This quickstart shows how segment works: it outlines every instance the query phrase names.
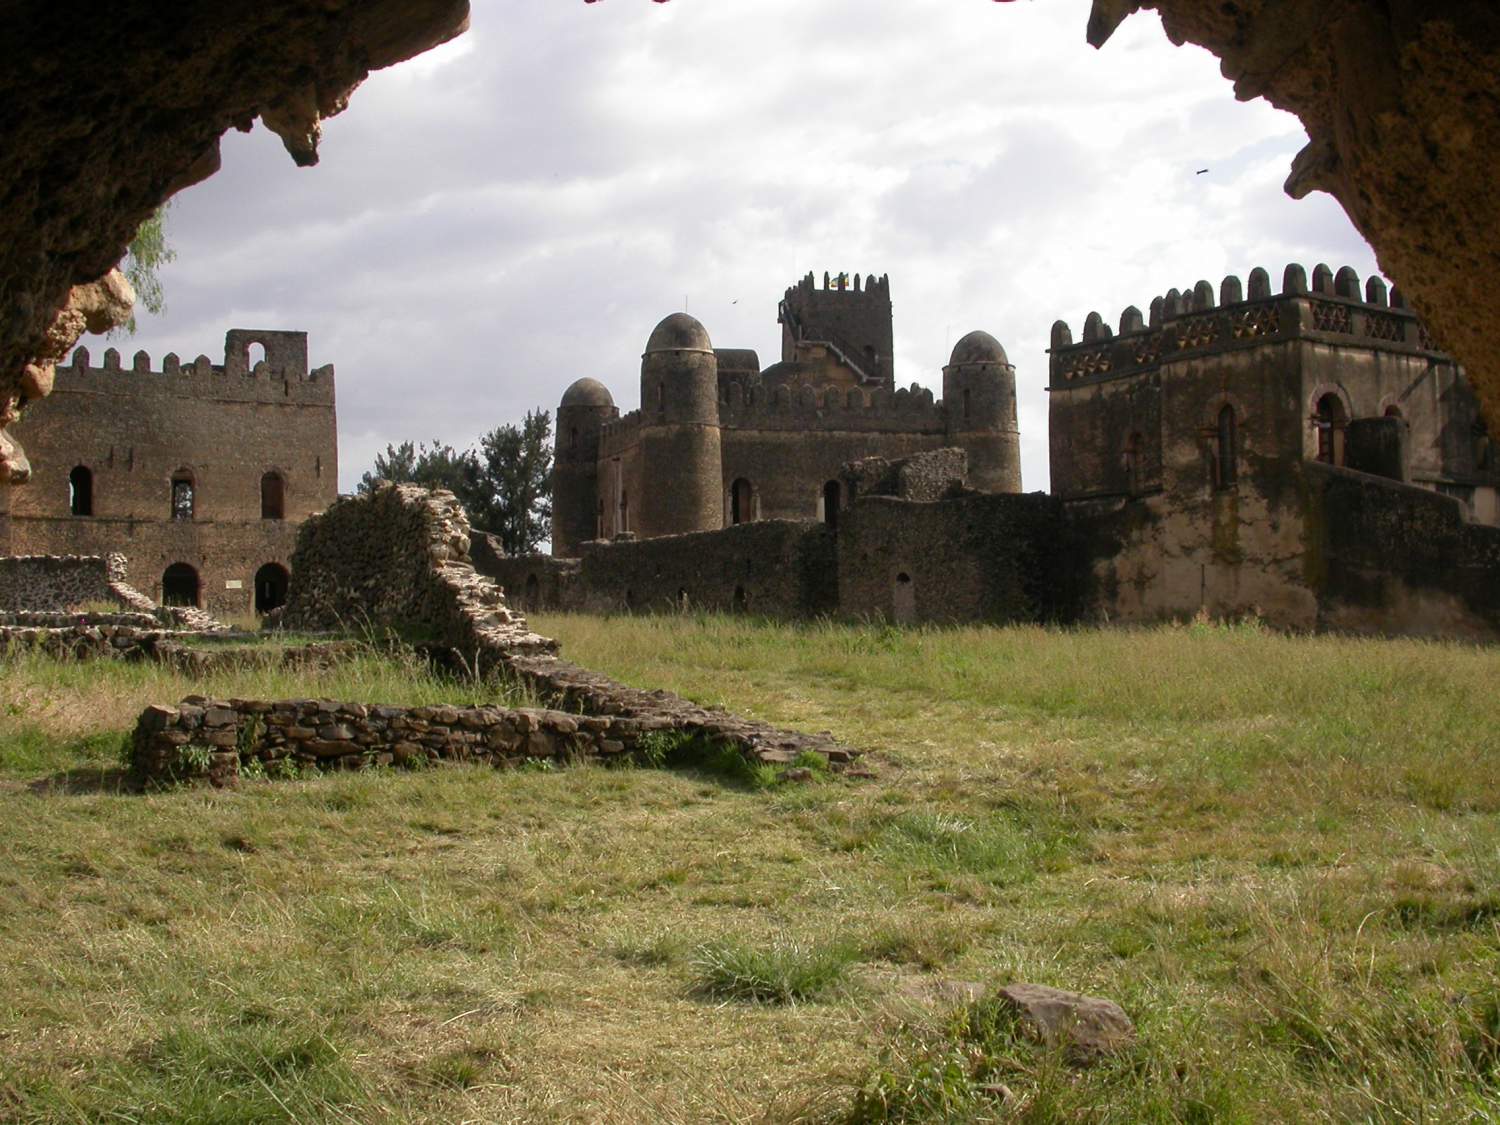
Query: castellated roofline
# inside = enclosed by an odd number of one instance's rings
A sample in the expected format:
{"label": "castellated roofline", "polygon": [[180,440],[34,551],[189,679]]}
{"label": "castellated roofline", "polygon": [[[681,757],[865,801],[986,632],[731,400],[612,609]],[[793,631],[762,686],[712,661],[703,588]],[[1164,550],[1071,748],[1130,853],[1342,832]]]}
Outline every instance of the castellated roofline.
{"label": "castellated roofline", "polygon": [[[147,351],[136,351],[129,368],[123,367],[119,350],[111,346],[104,351],[101,364],[95,367],[88,347],[75,348],[69,364],[57,367],[57,391],[73,390],[127,394],[160,392],[211,395],[233,389],[234,395],[264,398],[268,401],[296,400],[314,402],[333,402],[335,370],[333,363],[308,370],[306,332],[236,329],[227,332],[224,362],[215,364],[204,353],[185,363],[175,352],[166,353],[157,369]],[[259,343],[266,355],[251,367],[248,362],[249,348]]]}
{"label": "castellated roofline", "polygon": [[1357,272],[1347,265],[1336,271],[1321,263],[1314,268],[1310,282],[1304,266],[1293,262],[1284,268],[1279,292],[1273,292],[1270,274],[1260,266],[1251,271],[1245,284],[1236,274],[1225,277],[1217,289],[1205,279],[1181,290],[1174,288],[1151,301],[1148,315],[1131,305],[1120,314],[1118,335],[1097,311],[1089,313],[1076,343],[1070,325],[1059,319],[1051,329],[1050,389],[1060,389],[1081,380],[1098,381],[1153,368],[1175,353],[1201,354],[1305,337],[1333,345],[1447,357],[1399,291],[1373,275],[1362,286]]}
{"label": "castellated roofline", "polygon": [[[877,279],[873,273],[847,275],[824,272],[821,287],[816,284],[814,273],[810,271],[798,282],[787,289],[785,294],[789,298],[799,290],[806,293],[819,292],[829,292],[860,295],[890,301],[890,290],[888,274],[883,274]],[[840,277],[847,278],[847,284],[841,287],[837,282]]]}

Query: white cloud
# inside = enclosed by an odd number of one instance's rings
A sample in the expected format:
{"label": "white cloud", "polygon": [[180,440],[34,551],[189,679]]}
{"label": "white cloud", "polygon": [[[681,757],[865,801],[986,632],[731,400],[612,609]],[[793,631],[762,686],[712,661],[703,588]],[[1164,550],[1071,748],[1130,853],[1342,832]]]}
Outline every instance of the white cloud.
{"label": "white cloud", "polygon": [[552,408],[565,385],[585,373],[608,381],[623,408],[635,403],[639,351],[653,324],[685,303],[721,346],[753,346],[769,364],[780,349],[774,307],[783,289],[809,270],[890,273],[896,310],[897,380],[937,386],[949,346],[972,327],[995,332],[1018,367],[1026,485],[1046,486],[1045,348],[1053,319],[1079,324],[1091,307],[1113,318],[1168,288],[1265,265],[1276,277],[1287,259],[1375,266],[1369,250],[1326,196],[1292,204],[1279,188],[1303,136],[1298,122],[1262,103],[1237,104],[1211,55],[1169,46],[1152,14],[1133,16],[1101,53],[1083,43],[1088,0],[1002,5],[983,0],[606,0],[518,4],[479,0],[468,36],[368,80],[344,114],[326,123],[322,165],[299,171],[264,130],[224,138],[224,171],[178,198],[168,227],[180,259],[163,273],[170,309],[121,350],[214,355],[228,326],[306,328],[316,361],[338,364],[342,486],[349,488],[386,442],[437,437],[459,445],[537,405]]}

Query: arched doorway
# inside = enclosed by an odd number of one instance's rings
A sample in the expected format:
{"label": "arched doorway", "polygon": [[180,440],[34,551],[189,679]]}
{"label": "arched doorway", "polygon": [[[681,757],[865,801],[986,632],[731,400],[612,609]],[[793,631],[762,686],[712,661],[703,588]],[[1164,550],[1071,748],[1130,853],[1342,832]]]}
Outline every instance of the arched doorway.
{"label": "arched doorway", "polygon": [[539,580],[536,574],[532,573],[527,576],[524,585],[523,605],[525,609],[532,610],[539,608],[540,594],[540,587]]}
{"label": "arched doorway", "polygon": [[841,504],[841,488],[838,480],[829,480],[823,485],[822,494],[823,522],[832,529],[837,529]]}
{"label": "arched doorway", "polygon": [[254,580],[254,608],[256,613],[264,614],[285,604],[288,590],[289,574],[286,568],[275,562],[265,564],[256,572]]}
{"label": "arched doorway", "polygon": [[85,466],[79,465],[70,470],[69,480],[70,511],[73,516],[93,516],[93,478],[91,470]]}
{"label": "arched doorway", "polygon": [[898,624],[910,624],[916,621],[915,585],[909,573],[904,571],[896,573],[893,585],[892,619]]}
{"label": "arched doorway", "polygon": [[737,478],[731,485],[730,494],[731,524],[736,525],[754,520],[753,509],[754,497],[752,484],[746,478]]}
{"label": "arched doorway", "polygon": [[284,479],[278,472],[268,471],[261,477],[261,519],[280,520],[284,518]]}
{"label": "arched doorway", "polygon": [[166,606],[189,607],[199,607],[200,580],[197,570],[187,563],[174,563],[166,568],[162,577],[162,592],[161,603]]}
{"label": "arched doorway", "polygon": [[1339,395],[1329,392],[1317,400],[1312,419],[1315,431],[1317,460],[1332,465],[1343,464],[1343,452],[1344,430],[1349,418]]}

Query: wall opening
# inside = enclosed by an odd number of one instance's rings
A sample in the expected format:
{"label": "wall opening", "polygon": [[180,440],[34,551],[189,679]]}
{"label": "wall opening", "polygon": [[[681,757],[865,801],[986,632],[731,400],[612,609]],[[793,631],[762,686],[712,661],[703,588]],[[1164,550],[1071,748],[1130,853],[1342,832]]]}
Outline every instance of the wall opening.
{"label": "wall opening", "polygon": [[277,563],[272,562],[264,565],[257,570],[254,579],[254,611],[259,614],[264,614],[285,604],[289,581],[289,573],[286,568]]}
{"label": "wall opening", "polygon": [[744,613],[748,612],[749,606],[749,600],[747,592],[743,586],[736,586],[733,593],[732,605],[734,613]]}
{"label": "wall opening", "polygon": [[261,477],[261,519],[280,520],[284,518],[284,480],[280,474],[274,471],[269,471]]}
{"label": "wall opening", "polygon": [[257,364],[267,359],[266,350],[263,344],[258,342],[252,342],[247,347],[247,365],[246,370],[253,373]]}
{"label": "wall opening", "polygon": [[909,573],[903,571],[897,573],[893,582],[892,603],[892,618],[896,624],[910,624],[916,621],[915,585]]}
{"label": "wall opening", "polygon": [[822,496],[823,522],[832,529],[837,529],[839,521],[841,494],[841,488],[838,480],[829,480],[823,485]]}
{"label": "wall opening", "polygon": [[628,491],[622,489],[620,495],[618,532],[625,532],[629,530],[629,516]]}
{"label": "wall opening", "polygon": [[736,525],[753,521],[753,487],[746,478],[738,478],[732,483],[730,492],[731,524]]}
{"label": "wall opening", "polygon": [[193,520],[195,512],[195,482],[192,472],[186,469],[180,469],[171,476],[171,519],[176,520]]}
{"label": "wall opening", "polygon": [[596,524],[594,539],[602,539],[604,536],[604,524],[605,520],[604,509],[604,502],[602,498],[597,501]]}
{"label": "wall opening", "polygon": [[1140,491],[1141,469],[1141,449],[1143,442],[1142,435],[1138,432],[1132,432],[1126,440],[1122,460],[1125,473],[1126,489],[1130,494],[1135,495]]}
{"label": "wall opening", "polygon": [[963,418],[967,420],[970,416],[971,410],[971,393],[969,388],[964,388],[962,392],[962,408]]}
{"label": "wall opening", "polygon": [[540,585],[538,577],[534,572],[527,576],[524,584],[523,605],[526,609],[538,609],[540,598]]}
{"label": "wall opening", "polygon": [[189,607],[197,607],[199,603],[200,584],[197,570],[187,563],[174,563],[166,568],[162,576],[162,588],[161,603],[166,606]]}
{"label": "wall opening", "polygon": [[1312,419],[1316,437],[1316,460],[1332,465],[1342,465],[1344,460],[1343,454],[1344,430],[1348,420],[1342,401],[1337,394],[1329,393],[1318,399]]}
{"label": "wall opening", "polygon": [[71,514],[75,516],[93,516],[93,473],[87,466],[79,465],[72,469],[69,475],[69,497]]}
{"label": "wall opening", "polygon": [[675,602],[676,608],[682,612],[686,612],[689,607],[689,596],[686,589],[680,587],[677,592]]}
{"label": "wall opening", "polygon": [[1235,485],[1237,478],[1237,434],[1235,414],[1232,406],[1226,404],[1220,410],[1217,421],[1215,479],[1216,489],[1227,489]]}

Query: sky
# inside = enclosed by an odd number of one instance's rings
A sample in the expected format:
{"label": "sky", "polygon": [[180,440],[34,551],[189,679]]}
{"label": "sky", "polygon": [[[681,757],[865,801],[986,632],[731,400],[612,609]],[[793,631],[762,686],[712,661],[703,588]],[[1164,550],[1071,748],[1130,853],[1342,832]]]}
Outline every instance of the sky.
{"label": "sky", "polygon": [[1298,121],[1261,101],[1239,104],[1207,51],[1170,46],[1153,12],[1130,17],[1101,52],[1085,44],[1088,0],[671,0],[475,0],[471,29],[457,40],[366,79],[345,112],[325,122],[320,165],[299,170],[265,128],[225,135],[221,172],[175,197],[166,229],[178,259],[162,270],[166,314],[142,317],[135,339],[83,342],[122,351],[220,358],[229,327],[307,330],[312,363],[337,366],[341,489],[349,492],[387,443],[436,439],[460,447],[537,407],[552,409],[570,382],[589,375],[609,385],[622,412],[638,405],[639,354],[658,320],[684,308],[703,322],[716,346],[756,348],[765,367],[780,358],[776,306],[786,287],[810,270],[890,275],[898,384],[941,388],[941,369],[961,335],[982,328],[1001,340],[1017,370],[1024,487],[1047,488],[1046,345],[1057,318],[1079,330],[1094,308],[1110,320],[1168,290],[1265,266],[1276,280],[1289,260],[1375,271],[1374,254],[1328,195],[1291,202],[1281,186],[1306,136]]}

